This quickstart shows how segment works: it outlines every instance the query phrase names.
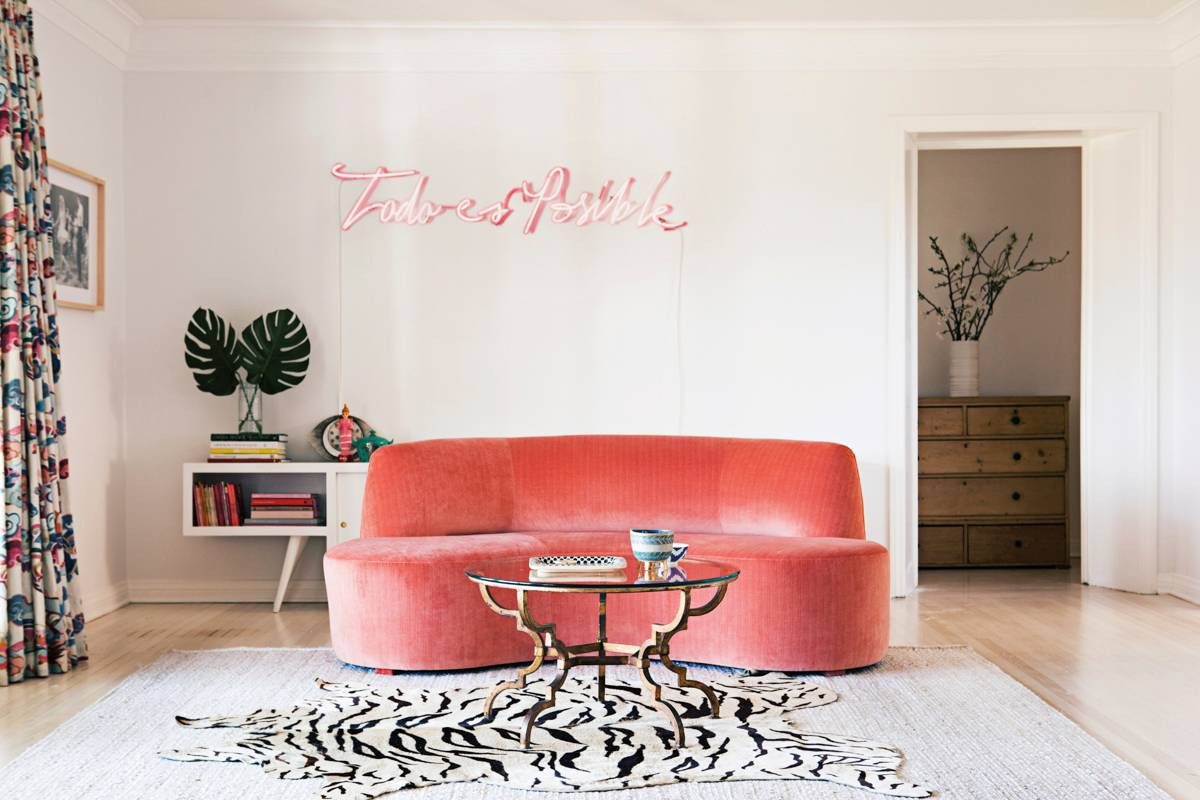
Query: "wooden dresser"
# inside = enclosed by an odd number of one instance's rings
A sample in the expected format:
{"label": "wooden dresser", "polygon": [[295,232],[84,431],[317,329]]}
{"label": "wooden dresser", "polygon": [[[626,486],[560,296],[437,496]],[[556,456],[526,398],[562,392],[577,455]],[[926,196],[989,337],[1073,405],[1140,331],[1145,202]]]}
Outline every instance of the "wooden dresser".
{"label": "wooden dresser", "polygon": [[1069,562],[1068,487],[1068,397],[1025,397],[920,398],[918,404],[919,566],[1067,566]]}

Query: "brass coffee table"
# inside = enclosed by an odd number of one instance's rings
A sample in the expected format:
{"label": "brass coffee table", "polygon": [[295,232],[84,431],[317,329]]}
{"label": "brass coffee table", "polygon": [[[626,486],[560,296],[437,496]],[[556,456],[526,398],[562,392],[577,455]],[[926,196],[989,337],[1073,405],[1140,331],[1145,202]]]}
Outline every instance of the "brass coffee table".
{"label": "brass coffee table", "polygon": [[[678,711],[662,697],[661,687],[650,674],[651,656],[657,656],[662,664],[677,676],[677,686],[697,689],[706,696],[715,718],[721,709],[716,693],[702,682],[688,678],[686,668],[670,660],[669,645],[671,637],[687,628],[688,619],[710,613],[723,599],[730,583],[738,578],[740,570],[729,563],[689,557],[655,574],[626,554],[627,569],[614,578],[590,576],[545,577],[529,572],[528,557],[488,560],[466,570],[467,578],[478,584],[485,603],[496,613],[515,618],[518,629],[528,634],[534,641],[533,662],[518,671],[515,680],[499,683],[486,698],[484,711],[488,721],[494,720],[493,703],[504,690],[525,688],[527,678],[550,657],[557,660],[558,673],[548,685],[545,698],[536,702],[526,717],[520,745],[527,748],[538,715],[555,704],[556,695],[572,667],[597,665],[597,696],[603,702],[605,692],[605,670],[608,665],[637,666],[649,701],[672,721],[678,747],[685,746],[685,730]],[[681,605],[670,622],[651,624],[651,636],[640,645],[614,643],[606,640],[607,594],[678,591]],[[597,594],[598,600],[598,636],[595,642],[567,646],[558,639],[554,624],[535,622],[527,602],[531,592],[548,592]],[[516,609],[504,608],[492,596],[492,588],[516,589]],[[715,587],[715,595],[702,605],[692,607],[692,590]]]}

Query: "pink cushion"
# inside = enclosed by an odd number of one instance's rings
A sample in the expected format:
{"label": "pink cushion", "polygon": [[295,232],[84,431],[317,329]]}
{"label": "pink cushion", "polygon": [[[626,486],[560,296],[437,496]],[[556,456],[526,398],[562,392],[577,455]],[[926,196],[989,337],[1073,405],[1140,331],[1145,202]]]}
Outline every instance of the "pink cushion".
{"label": "pink cushion", "polygon": [[[532,642],[507,618],[492,613],[462,571],[476,561],[509,555],[628,553],[628,527],[668,527],[691,546],[691,554],[731,561],[743,570],[716,612],[696,620],[671,642],[677,658],[760,669],[835,670],[869,665],[882,658],[888,635],[888,555],[882,546],[865,540],[860,486],[853,453],[839,444],[698,437],[577,436],[532,438],[439,440],[384,447],[370,460],[361,539],[333,547],[324,559],[334,648],[345,662],[391,669],[451,669],[528,660]],[[649,623],[668,621],[678,603],[676,592],[648,595],[614,595],[609,598],[611,640],[638,644],[649,634]],[[556,624],[564,642],[592,641],[595,636],[595,596],[533,594],[535,618]],[[497,599],[512,606],[513,592],[497,591]],[[702,603],[712,590],[701,590],[695,600]]]}
{"label": "pink cushion", "polygon": [[[334,650],[342,660],[359,665],[407,670],[456,669],[528,660],[532,645],[528,635],[518,632],[512,619],[497,615],[484,605],[478,588],[462,572],[474,563],[489,558],[557,553],[583,554],[624,553],[629,560],[627,532],[523,532],[515,533],[359,540],[336,546],[325,558]],[[691,620],[688,629],[672,639],[672,652],[678,659],[759,669],[786,670],[837,670],[870,665],[881,659],[888,642],[888,555],[880,544],[858,539],[765,537],[734,534],[676,533],[695,553],[735,563],[742,571],[720,606],[711,614]],[[650,622],[668,622],[679,603],[677,593],[608,596],[610,640],[638,645],[650,634]],[[555,623],[560,637],[568,643],[591,641],[596,637],[596,596],[534,593],[530,602],[536,620]],[[515,592],[494,589],[495,598],[514,608]],[[693,602],[704,603],[713,590],[696,590]]]}

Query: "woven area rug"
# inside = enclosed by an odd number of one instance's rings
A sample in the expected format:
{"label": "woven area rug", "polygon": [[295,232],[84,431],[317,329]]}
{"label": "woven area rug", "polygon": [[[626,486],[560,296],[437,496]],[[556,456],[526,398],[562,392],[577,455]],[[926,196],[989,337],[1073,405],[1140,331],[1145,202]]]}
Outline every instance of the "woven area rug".
{"label": "woven area rug", "polygon": [[[292,708],[323,693],[313,682],[318,678],[356,687],[371,686],[385,697],[399,690],[437,692],[487,686],[511,675],[511,670],[381,676],[341,665],[328,650],[241,650],[172,653],[136,674],[96,704],[29,749],[0,772],[0,792],[16,797],[129,798],[317,798],[323,789],[321,779],[283,780],[245,764],[183,763],[161,759],[159,751],[232,748],[248,737],[245,730],[201,730],[176,724],[175,714],[193,718],[265,708]],[[1162,800],[1167,797],[1140,774],[981,657],[964,648],[893,648],[881,666],[838,677],[804,676],[823,696],[836,695],[837,700],[798,711],[801,729],[885,743],[904,755],[899,773],[947,798],[1094,798]],[[572,797],[609,800],[618,795],[657,800],[774,800],[778,798],[879,798],[879,793],[826,781],[757,780],[671,784],[617,792],[572,792]],[[545,800],[559,795],[508,787],[453,782],[389,795],[417,800],[487,798]],[[735,681],[734,675],[698,668],[695,676],[713,683]],[[552,741],[552,717],[535,734],[535,743]],[[614,680],[632,682],[634,673],[613,669]]]}

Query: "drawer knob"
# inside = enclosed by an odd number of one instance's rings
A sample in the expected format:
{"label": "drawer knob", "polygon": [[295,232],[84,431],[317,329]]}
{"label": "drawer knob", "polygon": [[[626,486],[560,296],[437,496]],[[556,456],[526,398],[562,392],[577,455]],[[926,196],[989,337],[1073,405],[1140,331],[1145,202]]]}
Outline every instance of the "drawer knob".
{"label": "drawer knob", "polygon": [[344,529],[348,527],[348,523],[344,521],[340,522],[340,527]]}
{"label": "drawer knob", "polygon": [[1020,461],[1022,457],[1022,455],[1019,451],[1012,453],[1012,459],[1015,461]]}
{"label": "drawer knob", "polygon": [[1013,501],[1019,501],[1021,498],[1021,493],[1018,491],[1014,491],[1011,496]]}
{"label": "drawer knob", "polygon": [[1011,424],[1015,426],[1021,424],[1021,419],[1018,414],[1014,413],[1010,420]]}
{"label": "drawer knob", "polygon": [[1023,541],[1018,539],[1014,541],[1014,547],[1019,549],[1023,547]]}

